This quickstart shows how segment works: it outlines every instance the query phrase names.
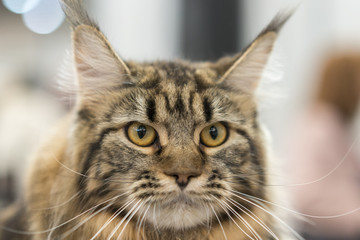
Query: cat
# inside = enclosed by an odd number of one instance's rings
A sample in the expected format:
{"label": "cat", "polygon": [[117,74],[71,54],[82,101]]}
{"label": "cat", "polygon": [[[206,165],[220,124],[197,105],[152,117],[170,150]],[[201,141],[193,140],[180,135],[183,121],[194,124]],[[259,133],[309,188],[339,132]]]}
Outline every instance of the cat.
{"label": "cat", "polygon": [[43,147],[36,154],[26,182],[23,201],[3,212],[2,233],[0,239],[62,239],[79,240],[86,239],[157,240],[282,239],[281,223],[273,216],[271,207],[259,200],[272,201],[271,194],[266,187],[268,183],[266,144],[257,114],[256,90],[280,30],[291,14],[277,15],[270,23],[242,53],[222,58],[215,62],[162,61],[140,63],[121,60],[97,25],[88,15],[81,0],[63,0],[62,5],[72,29],[73,56],[78,88],[75,107],[59,125]]}

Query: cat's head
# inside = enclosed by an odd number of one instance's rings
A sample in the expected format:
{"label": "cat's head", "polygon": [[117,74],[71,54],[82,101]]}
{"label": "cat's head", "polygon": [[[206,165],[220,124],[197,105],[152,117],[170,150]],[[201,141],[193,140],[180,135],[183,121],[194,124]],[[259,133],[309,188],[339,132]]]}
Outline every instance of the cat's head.
{"label": "cat's head", "polygon": [[73,162],[77,171],[81,172],[77,186],[82,193],[84,203],[95,205],[112,198],[113,205],[111,209],[115,212],[123,206],[127,206],[125,213],[133,210],[136,219],[144,217],[145,221],[160,228],[185,229],[208,223],[217,217],[225,215],[226,205],[233,201],[251,209],[253,207],[240,198],[235,198],[234,193],[239,192],[257,197],[264,198],[266,193],[264,186],[267,180],[265,175],[266,159],[261,131],[257,122],[257,111],[255,93],[257,86],[274,44],[279,30],[286,18],[275,18],[242,53],[232,57],[225,57],[213,63],[208,62],[194,63],[184,61],[140,63],[123,61],[113,49],[99,29],[87,16],[80,6],[68,4],[63,7],[73,25],[73,51],[79,89],[75,117],[72,146]]}

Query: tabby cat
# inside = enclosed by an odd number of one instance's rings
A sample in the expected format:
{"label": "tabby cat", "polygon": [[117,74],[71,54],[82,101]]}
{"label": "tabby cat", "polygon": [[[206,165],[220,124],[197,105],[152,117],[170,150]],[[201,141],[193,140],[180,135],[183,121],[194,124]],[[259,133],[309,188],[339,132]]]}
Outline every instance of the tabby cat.
{"label": "tabby cat", "polygon": [[76,105],[35,157],[24,192],[24,198],[18,206],[8,209],[3,215],[2,240],[17,239],[60,239],[83,240],[101,239],[136,240],[201,240],[282,239],[280,230],[281,222],[272,215],[272,209],[259,199],[272,200],[271,195],[267,190],[267,159],[263,135],[257,119],[256,89],[280,29],[289,16],[277,16],[242,53],[213,62],[162,61],[146,63],[126,62],[119,57],[98,27],[88,16],[80,0],[69,0],[62,3],[63,8],[72,27],[73,53],[78,88]]}

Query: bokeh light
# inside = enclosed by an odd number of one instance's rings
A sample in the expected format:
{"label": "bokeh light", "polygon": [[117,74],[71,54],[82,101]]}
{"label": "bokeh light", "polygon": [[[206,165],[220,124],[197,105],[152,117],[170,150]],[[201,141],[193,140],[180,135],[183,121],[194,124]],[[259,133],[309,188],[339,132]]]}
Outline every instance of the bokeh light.
{"label": "bokeh light", "polygon": [[32,10],[27,12],[23,14],[23,20],[26,26],[31,30],[36,33],[41,34],[48,34],[56,30],[60,26],[63,21],[65,17],[58,0],[39,0],[39,2]]}
{"label": "bokeh light", "polygon": [[31,10],[39,4],[40,0],[3,0],[3,3],[6,8],[11,11],[18,14],[25,13]]}

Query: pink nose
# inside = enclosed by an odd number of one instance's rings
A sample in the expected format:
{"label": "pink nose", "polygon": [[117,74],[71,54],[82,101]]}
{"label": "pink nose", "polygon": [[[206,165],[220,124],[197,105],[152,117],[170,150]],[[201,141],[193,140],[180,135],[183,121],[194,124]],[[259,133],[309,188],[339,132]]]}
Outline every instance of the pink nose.
{"label": "pink nose", "polygon": [[191,178],[193,178],[198,176],[201,174],[193,173],[164,173],[169,176],[174,177],[177,184],[180,188],[181,190],[185,189],[185,188],[188,184]]}

